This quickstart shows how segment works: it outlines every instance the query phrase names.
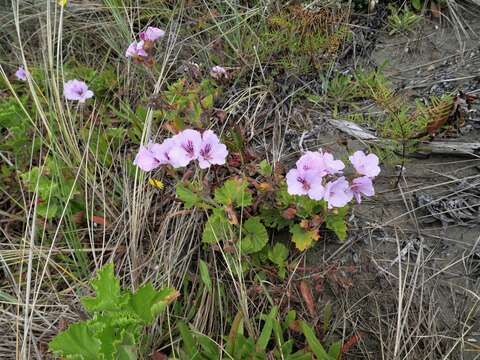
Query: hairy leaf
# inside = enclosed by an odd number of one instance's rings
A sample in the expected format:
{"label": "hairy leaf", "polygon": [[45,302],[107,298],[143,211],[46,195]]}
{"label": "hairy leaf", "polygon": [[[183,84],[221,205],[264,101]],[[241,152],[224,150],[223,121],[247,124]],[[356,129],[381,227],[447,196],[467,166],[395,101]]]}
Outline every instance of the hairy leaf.
{"label": "hairy leaf", "polygon": [[243,231],[241,245],[241,249],[243,253],[248,254],[258,252],[264,248],[268,241],[268,235],[265,226],[261,222],[259,217],[252,217],[243,223]]}
{"label": "hairy leaf", "polygon": [[89,322],[81,322],[70,325],[68,329],[55,336],[53,340],[49,344],[49,350],[68,359],[73,359],[94,360],[98,359],[98,354],[100,353],[101,343],[90,330]]}
{"label": "hairy leaf", "polygon": [[229,239],[231,231],[231,226],[223,210],[219,209],[215,209],[213,213],[209,218],[204,228],[202,236],[202,242],[211,244]]}
{"label": "hairy leaf", "polygon": [[336,213],[329,212],[326,217],[326,227],[330,230],[334,231],[338,238],[342,241],[346,239],[347,235],[347,228],[345,220],[345,217],[349,207],[338,208]]}
{"label": "hairy leaf", "polygon": [[248,184],[245,180],[234,178],[225,181],[222,187],[216,189],[214,199],[219,203],[226,206],[233,205],[237,207],[243,207],[248,206],[252,204],[252,198],[251,194],[247,190]]}
{"label": "hairy leaf", "polygon": [[146,324],[150,324],[155,320],[156,316],[162,312],[166,307],[169,304],[179,296],[179,294],[174,288],[163,288],[156,291],[151,283],[147,283],[130,296],[129,304],[134,313]]}
{"label": "hairy leaf", "polygon": [[319,240],[319,235],[317,230],[304,230],[298,223],[290,227],[290,232],[292,235],[292,240],[299,251],[303,251],[311,246],[313,242]]}
{"label": "hairy leaf", "polygon": [[109,263],[99,270],[96,279],[92,281],[92,286],[96,292],[96,297],[86,297],[81,300],[86,309],[91,312],[98,311],[113,311],[121,309],[124,304],[128,301],[128,296],[121,294],[120,283],[119,279],[115,277],[113,263]]}
{"label": "hairy leaf", "polygon": [[180,183],[179,182],[176,186],[176,194],[179,199],[184,203],[185,208],[189,209],[195,206],[199,206],[203,204],[202,198],[191,189],[190,186],[185,185]]}

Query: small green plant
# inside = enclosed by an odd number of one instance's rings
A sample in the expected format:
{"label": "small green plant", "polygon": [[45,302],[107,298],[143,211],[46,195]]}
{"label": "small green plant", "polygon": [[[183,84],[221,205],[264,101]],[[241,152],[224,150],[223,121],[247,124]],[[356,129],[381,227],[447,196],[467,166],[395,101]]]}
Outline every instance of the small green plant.
{"label": "small green plant", "polygon": [[[33,127],[30,120],[22,108],[21,103],[25,108],[27,105],[27,97],[20,97],[20,104],[15,97],[7,97],[0,100],[0,131],[2,135],[2,140],[0,144],[0,151],[10,152],[18,160],[18,165],[21,165],[29,160],[29,156],[31,152]],[[38,149],[39,143],[38,139],[35,139],[33,144],[34,150]]]}
{"label": "small green plant", "polygon": [[388,21],[389,35],[393,35],[397,33],[404,33],[413,31],[415,26],[421,21],[422,17],[412,12],[406,6],[402,9],[398,9],[393,6],[390,6],[390,14],[387,20]]}
{"label": "small green plant", "polygon": [[96,292],[96,297],[82,297],[82,303],[91,316],[90,320],[80,321],[70,325],[67,329],[55,336],[49,344],[49,349],[57,355],[70,359],[94,360],[101,359],[133,360],[138,358],[143,327],[153,323],[169,304],[178,297],[178,292],[172,288],[163,288],[159,290],[155,290],[151,283],[147,283],[135,292],[121,289],[119,279],[115,277],[113,264],[109,263],[99,270],[96,279],[92,281],[92,286]]}
{"label": "small green plant", "polygon": [[82,204],[77,197],[80,192],[79,188],[74,176],[69,168],[57,158],[51,157],[46,158],[44,166],[33,167],[28,171],[19,175],[29,191],[38,193],[37,213],[42,217],[49,220],[60,216],[65,206],[69,207],[71,213],[82,210],[83,208]]}
{"label": "small green plant", "polygon": [[159,100],[158,106],[161,110],[161,115],[177,130],[182,130],[186,127],[193,126],[199,128],[204,128],[208,123],[210,113],[213,108],[215,98],[219,95],[220,91],[215,82],[208,79],[204,79],[199,83],[195,81],[189,82],[186,78],[181,78],[172,84],[168,85],[167,90],[163,92]]}
{"label": "small green plant", "polygon": [[[296,320],[296,314],[293,310],[288,313],[284,321],[278,321],[278,309],[274,306],[268,315],[260,315],[259,319],[263,321],[263,325],[260,334],[257,338],[245,335],[244,330],[242,313],[237,314],[232,324],[229,334],[226,338],[223,346],[207,336],[196,332],[183,323],[178,324],[182,341],[177,352],[180,360],[217,360],[223,358],[239,360],[265,360],[269,359],[286,360],[311,360],[314,355],[317,360],[337,360],[341,353],[342,342],[338,341],[331,344],[328,353],[316,335],[314,330],[306,322]],[[294,349],[295,343],[294,339],[289,333],[289,327],[298,327],[298,331],[304,334],[309,349]]]}

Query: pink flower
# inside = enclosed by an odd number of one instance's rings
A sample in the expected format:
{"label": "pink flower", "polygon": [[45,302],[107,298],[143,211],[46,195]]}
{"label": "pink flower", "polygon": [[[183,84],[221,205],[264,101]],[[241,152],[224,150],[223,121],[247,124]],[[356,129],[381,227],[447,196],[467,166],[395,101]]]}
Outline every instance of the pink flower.
{"label": "pink flower", "polygon": [[141,40],[153,42],[160,38],[163,38],[165,35],[165,31],[155,27],[148,27],[145,31],[140,33],[139,36]]}
{"label": "pink flower", "polygon": [[159,165],[166,164],[171,164],[171,151],[175,148],[176,144],[174,140],[172,138],[168,138],[163,141],[162,144],[153,144],[151,147],[151,151],[157,161],[158,161]]}
{"label": "pink flower", "polygon": [[21,66],[20,66],[15,73],[15,75],[18,80],[25,81],[27,80],[27,73],[23,67]]}
{"label": "pink flower", "polygon": [[337,173],[341,173],[344,168],[345,168],[345,164],[340,160],[334,160],[333,154],[326,152],[325,151],[322,155],[326,173],[330,175],[336,174]]}
{"label": "pink flower", "polygon": [[362,176],[364,177],[359,177],[352,180],[352,183],[350,189],[358,204],[362,203],[361,202],[361,194],[362,194],[368,197],[369,196],[373,196],[375,193],[373,185],[372,180],[371,178],[367,176]]}
{"label": "pink flower", "polygon": [[202,135],[202,142],[198,157],[199,163],[200,168],[204,169],[209,167],[214,164],[219,165],[225,164],[228,153],[226,146],[220,142],[218,137],[210,130],[206,130]]}
{"label": "pink flower", "polygon": [[174,148],[170,150],[169,154],[170,160],[171,165],[176,168],[187,166],[189,162],[198,158],[200,154],[200,150],[202,145],[202,136],[197,130],[187,129],[174,136],[172,139],[174,140],[175,144]]}
{"label": "pink flower", "polygon": [[324,188],[322,185],[322,179],[320,175],[314,171],[307,171],[295,169],[291,169],[286,176],[287,187],[288,186],[287,190],[290,195],[308,195],[311,199],[318,200],[322,199],[324,192]]}
{"label": "pink flower", "polygon": [[215,79],[218,80],[219,80],[222,78],[228,78],[228,76],[227,72],[225,68],[220,66],[213,66],[210,72],[210,76]]}
{"label": "pink flower", "polygon": [[350,162],[351,162],[358,174],[367,176],[372,178],[376,176],[380,173],[379,161],[378,157],[374,154],[370,154],[366,155],[361,151],[356,151],[353,155],[349,157]]}
{"label": "pink flower", "polygon": [[142,41],[139,42],[133,41],[129,46],[126,51],[125,55],[127,58],[130,57],[147,57],[148,53],[144,50],[144,42]]}
{"label": "pink flower", "polygon": [[67,81],[64,85],[64,95],[67,100],[71,100],[76,101],[83,103],[89,98],[93,97],[94,93],[90,90],[85,82],[74,79]]}
{"label": "pink flower", "polygon": [[160,163],[153,153],[152,149],[156,144],[151,144],[151,143],[146,146],[148,147],[140,146],[139,151],[134,160],[134,164],[144,171],[150,171],[158,167]]}
{"label": "pink flower", "polygon": [[324,198],[328,204],[328,208],[330,209],[334,207],[342,207],[348,204],[352,200],[353,194],[345,177],[341,177],[336,180],[330,182],[326,184]]}
{"label": "pink flower", "polygon": [[310,171],[317,174],[321,177],[327,174],[325,163],[322,154],[318,152],[307,151],[304,155],[303,154],[296,163],[297,169],[300,171]]}

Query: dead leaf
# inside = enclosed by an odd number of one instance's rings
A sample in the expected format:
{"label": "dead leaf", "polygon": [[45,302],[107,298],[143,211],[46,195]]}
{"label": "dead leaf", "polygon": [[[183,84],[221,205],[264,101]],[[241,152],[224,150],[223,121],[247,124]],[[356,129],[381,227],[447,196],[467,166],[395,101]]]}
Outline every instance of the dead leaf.
{"label": "dead leaf", "polygon": [[233,209],[233,205],[230,205],[226,207],[225,211],[227,215],[229,223],[233,225],[238,225],[239,223],[237,214],[234,208]]}
{"label": "dead leaf", "polygon": [[362,336],[362,334],[361,332],[357,332],[357,333],[346,340],[342,346],[340,354],[345,354],[350,348],[354,346],[358,343]]}
{"label": "dead leaf", "polygon": [[287,208],[287,209],[283,211],[282,216],[284,219],[291,220],[295,218],[297,211],[295,208]]}
{"label": "dead leaf", "polygon": [[440,18],[442,14],[440,5],[433,1],[431,1],[431,4],[430,9],[431,13],[434,18]]}
{"label": "dead leaf", "polygon": [[92,218],[92,222],[99,225],[110,226],[110,222],[103,217],[95,215],[93,215]]}
{"label": "dead leaf", "polygon": [[307,281],[303,280],[302,280],[299,287],[300,291],[309,311],[310,315],[313,317],[317,316],[316,315],[316,308],[312,293],[312,291],[310,285]]}
{"label": "dead leaf", "polygon": [[151,354],[150,359],[153,360],[168,360],[168,358],[164,353],[157,351],[155,351],[155,352]]}

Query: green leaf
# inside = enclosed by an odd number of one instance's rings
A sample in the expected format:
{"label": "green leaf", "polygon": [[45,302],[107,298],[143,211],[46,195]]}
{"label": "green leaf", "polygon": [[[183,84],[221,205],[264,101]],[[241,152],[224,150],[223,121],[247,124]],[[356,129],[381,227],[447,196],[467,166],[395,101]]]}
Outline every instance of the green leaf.
{"label": "green leaf", "polygon": [[273,169],[271,165],[265,160],[262,160],[259,164],[259,173],[263,176],[268,177],[266,176],[271,176]]}
{"label": "green leaf", "polygon": [[212,94],[210,94],[208,95],[202,99],[201,103],[204,109],[209,109],[213,107],[214,97]]}
{"label": "green leaf", "polygon": [[326,227],[330,230],[334,231],[338,238],[343,241],[347,238],[347,228],[345,218],[349,207],[344,207],[342,208],[336,209],[336,213],[331,212],[327,213],[326,220]]}
{"label": "green leaf", "polygon": [[286,227],[293,222],[284,218],[280,209],[274,208],[261,208],[260,215],[265,225],[270,228],[274,228],[280,230]]}
{"label": "green leaf", "polygon": [[151,324],[155,319],[166,307],[169,304],[178,297],[178,292],[172,288],[163,288],[156,291],[151,283],[147,283],[130,296],[129,306],[138,317],[146,324]]}
{"label": "green leaf", "polygon": [[85,297],[81,300],[86,309],[91,312],[98,311],[113,311],[118,310],[124,306],[128,300],[128,295],[121,295],[120,283],[119,279],[115,277],[113,263],[109,263],[99,270],[96,279],[92,281],[92,286],[96,292],[96,297]]}
{"label": "green leaf", "polygon": [[196,335],[197,342],[199,343],[203,351],[202,352],[207,358],[213,360],[220,359],[220,355],[219,348],[216,343],[212,339],[207,336],[203,335]]}
{"label": "green leaf", "polygon": [[340,354],[341,356],[342,341],[340,340],[341,341],[337,341],[332,344],[331,345],[329,349],[328,354],[332,359],[339,359]]}
{"label": "green leaf", "polygon": [[327,334],[330,324],[332,316],[332,306],[330,302],[327,302],[324,307],[323,312],[323,321],[322,330],[324,334]]}
{"label": "green leaf", "polygon": [[50,202],[46,202],[46,201],[42,202],[37,205],[37,213],[42,217],[48,220],[49,220],[55,217],[59,212],[59,204],[53,198]]}
{"label": "green leaf", "polygon": [[418,11],[422,9],[422,0],[412,0],[411,3],[414,9]]}
{"label": "green leaf", "polygon": [[310,348],[315,355],[318,360],[337,360],[329,356],[320,342],[316,336],[314,330],[304,321],[300,321],[300,326]]}
{"label": "green leaf", "polygon": [[284,244],[280,243],[276,243],[273,248],[270,248],[268,252],[268,259],[278,266],[284,266],[289,253],[287,248]]}
{"label": "green leaf", "polygon": [[247,181],[241,179],[233,178],[234,179],[229,179],[224,183],[222,187],[216,189],[214,199],[219,203],[226,206],[234,205],[237,207],[243,207],[248,206],[252,204],[252,196],[247,190],[248,185]]}
{"label": "green leaf", "polygon": [[183,342],[183,349],[190,358],[193,359],[198,353],[198,352],[195,341],[191,333],[191,332],[190,328],[183,322],[181,320],[178,324],[178,328]]}
{"label": "green leaf", "polygon": [[[105,359],[119,359],[118,353],[124,350],[124,345],[130,344],[130,346],[135,344],[135,338],[139,338],[141,327],[138,317],[128,312],[115,312],[107,315],[96,315],[94,320],[91,321],[90,329],[95,332],[95,336],[101,343],[100,355],[101,353]],[[136,357],[136,348],[134,352]]]}
{"label": "green leaf", "polygon": [[212,283],[207,264],[202,260],[200,258],[199,262],[199,266],[200,274],[202,281],[210,293],[212,292]]}
{"label": "green leaf", "polygon": [[90,322],[81,322],[70,325],[67,330],[64,331],[55,336],[49,344],[49,349],[56,354],[69,359],[97,360],[99,357],[101,343],[90,330]]}
{"label": "green leaf", "polygon": [[179,199],[183,202],[186,209],[189,209],[195,206],[200,206],[204,204],[202,198],[198,195],[191,189],[189,185],[186,185],[179,183],[176,186],[176,194]]}
{"label": "green leaf", "polygon": [[258,352],[266,350],[268,344],[271,338],[272,333],[273,329],[274,321],[277,315],[277,307],[274,306],[269,314],[266,319],[260,335],[256,344],[256,351]]}
{"label": "green leaf", "polygon": [[268,236],[267,231],[265,227],[261,222],[259,217],[252,217],[243,223],[243,231],[241,245],[241,249],[243,253],[247,254],[256,253],[264,248],[268,241]]}
{"label": "green leaf", "polygon": [[290,232],[292,235],[292,240],[299,251],[303,251],[311,246],[313,242],[319,240],[319,235],[317,230],[311,230],[307,231],[302,228],[298,223],[290,227]]}
{"label": "green leaf", "polygon": [[271,247],[268,251],[268,259],[272,262],[277,265],[279,274],[280,278],[284,278],[285,274],[285,264],[288,257],[288,252],[289,254],[287,247],[281,243],[276,243],[272,249]]}
{"label": "green leaf", "polygon": [[202,242],[211,244],[230,239],[231,230],[232,232],[231,226],[223,210],[221,209],[215,209],[205,225],[202,236]]}

